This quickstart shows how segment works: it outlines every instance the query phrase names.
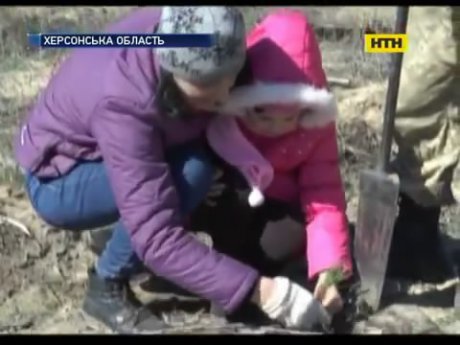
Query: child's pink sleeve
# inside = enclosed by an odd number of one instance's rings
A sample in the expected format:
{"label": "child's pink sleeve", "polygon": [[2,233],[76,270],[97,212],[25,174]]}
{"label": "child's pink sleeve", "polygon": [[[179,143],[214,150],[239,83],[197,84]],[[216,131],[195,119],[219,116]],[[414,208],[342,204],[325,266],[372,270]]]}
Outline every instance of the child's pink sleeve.
{"label": "child's pink sleeve", "polygon": [[347,276],[352,273],[352,263],[350,251],[350,239],[346,213],[346,202],[340,173],[338,148],[335,123],[318,130],[319,137],[311,156],[303,165],[300,170],[299,179],[301,190],[301,203],[306,216],[307,246],[306,246],[309,271],[309,278],[314,278],[323,271],[332,268],[342,268]]}

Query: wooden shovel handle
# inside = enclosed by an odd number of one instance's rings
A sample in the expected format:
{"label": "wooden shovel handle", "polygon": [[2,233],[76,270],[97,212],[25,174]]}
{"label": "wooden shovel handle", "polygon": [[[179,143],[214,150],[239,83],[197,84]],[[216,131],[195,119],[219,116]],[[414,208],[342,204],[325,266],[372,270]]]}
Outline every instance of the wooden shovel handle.
{"label": "wooden shovel handle", "polygon": [[[403,58],[403,53],[396,53],[392,55],[388,85],[386,97],[383,125],[382,142],[381,148],[378,159],[377,170],[388,173],[391,150],[394,128],[394,124],[400,80],[401,69]],[[409,7],[398,7],[397,12],[395,28],[394,33],[405,34],[408,20]]]}

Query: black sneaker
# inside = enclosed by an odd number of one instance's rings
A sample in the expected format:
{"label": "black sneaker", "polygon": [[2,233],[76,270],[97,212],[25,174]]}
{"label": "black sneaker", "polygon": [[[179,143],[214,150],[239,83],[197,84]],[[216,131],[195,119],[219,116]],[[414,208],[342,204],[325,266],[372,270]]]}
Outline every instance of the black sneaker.
{"label": "black sneaker", "polygon": [[126,334],[149,333],[161,330],[165,328],[164,323],[144,306],[134,295],[127,281],[102,279],[96,273],[94,269],[89,270],[89,279],[87,292],[82,309],[89,315],[100,321],[117,333]]}
{"label": "black sneaker", "polygon": [[453,276],[453,270],[443,247],[439,227],[440,214],[441,209],[436,207],[432,208],[422,207],[417,204],[406,195],[402,194],[400,200],[400,212],[395,225],[389,259],[388,272],[388,276],[394,278],[400,278],[429,283],[438,283],[443,282]]}

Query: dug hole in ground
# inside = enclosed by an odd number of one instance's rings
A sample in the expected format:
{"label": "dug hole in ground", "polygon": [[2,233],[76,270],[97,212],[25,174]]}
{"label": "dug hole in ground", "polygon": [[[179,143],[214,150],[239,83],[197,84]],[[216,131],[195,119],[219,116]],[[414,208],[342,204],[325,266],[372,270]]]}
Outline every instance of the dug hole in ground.
{"label": "dug hole in ground", "polygon": [[[80,308],[84,293],[88,267],[94,259],[87,235],[61,231],[49,227],[35,215],[22,189],[20,175],[11,155],[11,138],[21,118],[41,88],[45,86],[54,68],[65,55],[62,51],[32,51],[27,47],[26,31],[44,32],[55,30],[97,31],[102,25],[130,9],[113,7],[41,8],[4,7],[0,11],[0,85],[9,85],[0,89],[0,262],[0,333],[111,333],[104,326],[82,315]],[[388,55],[367,55],[363,53],[361,32],[367,26],[375,26],[378,32],[393,27],[395,7],[303,7],[310,15],[319,37],[326,69],[339,102],[340,113],[339,130],[343,177],[346,188],[350,221],[355,222],[358,173],[363,169],[371,167],[378,147],[383,103],[385,95]],[[452,306],[452,287],[447,283],[443,285],[411,284],[404,282],[392,282],[386,308],[366,320],[355,323],[348,331],[354,333],[460,333],[460,318]],[[175,306],[176,310],[165,314],[166,321],[170,322],[176,332],[186,332],[189,326],[208,317],[205,310],[182,311]],[[460,230],[452,226],[460,216],[459,207],[444,210],[443,229],[450,239],[448,244],[453,246],[460,237]],[[268,9],[263,7],[244,7],[244,11],[249,26]],[[398,283],[405,293],[391,293],[391,287]],[[155,297],[137,289],[143,299]]]}

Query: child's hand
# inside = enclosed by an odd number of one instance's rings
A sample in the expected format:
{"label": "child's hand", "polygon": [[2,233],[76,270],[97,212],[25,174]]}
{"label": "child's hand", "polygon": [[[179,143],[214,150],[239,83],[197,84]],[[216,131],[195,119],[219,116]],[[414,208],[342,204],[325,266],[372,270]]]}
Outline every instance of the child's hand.
{"label": "child's hand", "polygon": [[328,311],[330,314],[334,314],[340,311],[343,307],[343,301],[341,296],[337,287],[337,282],[331,281],[331,271],[324,271],[319,275],[317,283],[315,289],[314,294],[315,298],[319,300],[322,304]]}

